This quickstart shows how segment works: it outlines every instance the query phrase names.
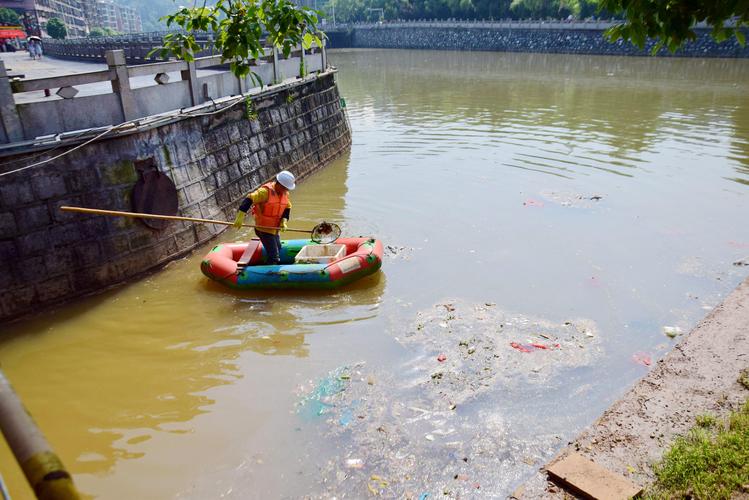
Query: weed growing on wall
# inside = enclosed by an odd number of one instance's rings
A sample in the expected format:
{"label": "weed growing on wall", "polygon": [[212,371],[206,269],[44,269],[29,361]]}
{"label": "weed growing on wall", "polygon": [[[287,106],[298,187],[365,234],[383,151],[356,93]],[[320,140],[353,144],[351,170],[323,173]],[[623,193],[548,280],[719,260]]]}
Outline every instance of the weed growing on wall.
{"label": "weed growing on wall", "polygon": [[254,106],[254,104],[251,98],[247,97],[245,100],[245,116],[249,121],[254,121],[258,119],[258,113]]}

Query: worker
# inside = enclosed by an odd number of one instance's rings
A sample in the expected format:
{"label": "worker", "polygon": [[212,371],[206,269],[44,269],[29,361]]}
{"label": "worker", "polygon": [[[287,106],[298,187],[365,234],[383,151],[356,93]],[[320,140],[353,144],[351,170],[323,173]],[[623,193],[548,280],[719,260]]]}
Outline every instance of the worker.
{"label": "worker", "polygon": [[295,189],[295,176],[290,172],[285,170],[278,173],[274,181],[267,182],[251,193],[242,201],[234,222],[234,228],[241,228],[248,210],[252,209],[252,213],[256,225],[255,232],[260,239],[266,251],[268,264],[280,264],[280,255],[281,245],[279,231],[285,231],[290,217],[291,203],[287,192]]}

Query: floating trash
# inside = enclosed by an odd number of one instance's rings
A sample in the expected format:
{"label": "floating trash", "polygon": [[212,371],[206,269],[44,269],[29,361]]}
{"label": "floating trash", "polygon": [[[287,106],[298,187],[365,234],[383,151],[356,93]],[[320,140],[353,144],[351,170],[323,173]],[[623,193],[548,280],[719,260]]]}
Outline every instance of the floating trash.
{"label": "floating trash", "polygon": [[[347,388],[351,378],[350,372],[351,368],[347,366],[343,366],[331,371],[325,378],[318,381],[314,389],[303,397],[298,406],[298,413],[310,417],[317,417],[329,412],[331,408],[335,407],[335,396],[342,392]],[[357,367],[362,366],[363,362],[354,366]]]}
{"label": "floating trash", "polygon": [[644,366],[650,366],[652,363],[652,357],[647,353],[639,352],[632,355],[632,360],[636,363],[640,364]]}
{"label": "floating trash", "polygon": [[[400,367],[362,372],[355,367],[335,370],[316,383],[305,397],[311,409],[320,408],[325,417],[316,421],[321,438],[335,446],[337,456],[345,458],[321,463],[319,489],[311,498],[379,496],[390,498],[419,498],[419,492],[455,498],[474,498],[479,487],[483,497],[495,497],[507,489],[513,471],[522,466],[522,457],[534,456],[542,461],[551,457],[558,444],[557,430],[542,426],[522,435],[509,428],[501,407],[490,403],[495,395],[525,394],[548,390],[561,370],[594,365],[602,352],[595,322],[581,318],[547,320],[506,312],[492,302],[466,303],[455,301],[443,301],[416,314],[412,324],[393,333],[408,355]],[[534,354],[521,355],[509,345],[514,341]],[[370,479],[373,472],[388,483]],[[359,473],[360,468],[367,470],[368,474]]]}
{"label": "floating trash", "polygon": [[682,334],[682,332],[681,328],[672,326],[664,326],[663,329],[664,334],[668,336],[670,338],[674,338]]}
{"label": "floating trash", "polygon": [[363,468],[364,464],[363,460],[358,458],[353,458],[355,459],[347,459],[346,462],[346,467],[350,469],[359,469]]}
{"label": "floating trash", "polygon": [[544,206],[544,203],[541,201],[528,198],[523,204],[524,206],[531,207],[539,207],[539,208]]}

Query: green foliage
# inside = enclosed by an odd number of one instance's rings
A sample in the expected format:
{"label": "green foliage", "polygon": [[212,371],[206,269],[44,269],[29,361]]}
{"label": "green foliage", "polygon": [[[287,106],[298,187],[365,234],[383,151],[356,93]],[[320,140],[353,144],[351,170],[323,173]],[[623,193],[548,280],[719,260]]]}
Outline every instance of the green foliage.
{"label": "green foliage", "polygon": [[[731,414],[726,422],[718,423],[713,417],[709,426],[704,425],[693,428],[688,435],[677,439],[660,464],[653,467],[658,481],[645,493],[644,498],[680,498],[729,499],[749,483],[749,400],[739,411]],[[710,432],[704,427],[714,427],[716,431]]]}
{"label": "green foliage", "polygon": [[19,25],[21,21],[18,15],[14,10],[6,8],[0,8],[0,24],[7,25]]}
{"label": "green foliage", "polygon": [[106,27],[94,27],[90,29],[88,37],[95,37],[112,36],[119,35],[120,33],[110,28]]}
{"label": "green foliage", "polygon": [[258,113],[254,106],[252,99],[248,96],[245,100],[245,115],[248,120],[253,121],[258,120]]}
{"label": "green foliage", "polygon": [[[745,0],[671,0],[667,1],[657,0],[600,0],[600,7],[615,13],[623,13],[626,21],[608,30],[607,37],[613,41],[623,39],[643,48],[648,38],[657,39],[653,54],[665,46],[673,53],[687,41],[695,39],[694,24],[705,21],[712,29],[712,37],[720,43],[734,35],[741,46],[745,44],[744,34],[738,28],[749,25],[749,3]],[[735,19],[735,27],[726,24]]]}
{"label": "green foliage", "polygon": [[356,21],[377,21],[380,15],[379,11],[368,10],[383,8],[385,19],[439,19],[452,18],[459,19],[548,18],[565,18],[569,15],[581,18],[597,15],[599,0],[331,0],[325,10],[330,12],[334,8],[337,21],[349,22]]}
{"label": "green foliage", "polygon": [[54,17],[49,19],[46,26],[46,30],[50,37],[57,39],[62,39],[66,38],[67,34],[67,29],[63,21],[58,18]]}
{"label": "green foliage", "polygon": [[704,428],[711,428],[717,425],[717,419],[712,415],[707,414],[705,415],[700,415],[696,417],[696,426]]}
{"label": "green foliage", "polygon": [[169,28],[180,27],[184,32],[170,33],[164,37],[164,46],[153,50],[151,53],[159,52],[162,57],[166,57],[170,54],[187,61],[193,61],[196,52],[202,49],[195,39],[194,32],[211,31],[216,34],[212,42],[224,61],[230,62],[230,69],[237,77],[251,76],[254,80],[258,76],[250,71],[252,60],[265,56],[263,38],[279,50],[287,57],[295,45],[302,44],[307,50],[314,43],[320,47],[322,34],[317,27],[319,19],[317,12],[305,7],[300,7],[288,0],[219,0],[214,6],[182,7],[175,13],[164,17]]}

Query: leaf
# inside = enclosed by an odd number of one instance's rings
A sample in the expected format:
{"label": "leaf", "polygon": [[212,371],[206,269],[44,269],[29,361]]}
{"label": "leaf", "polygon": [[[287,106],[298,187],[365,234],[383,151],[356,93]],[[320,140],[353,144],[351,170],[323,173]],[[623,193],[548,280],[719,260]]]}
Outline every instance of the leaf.
{"label": "leaf", "polygon": [[310,33],[305,33],[303,39],[303,46],[305,50],[310,48],[311,47],[315,37]]}
{"label": "leaf", "polygon": [[736,28],[734,34],[738,42],[742,48],[746,46],[746,41],[744,33],[742,32],[740,28]]}

